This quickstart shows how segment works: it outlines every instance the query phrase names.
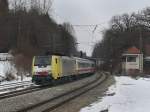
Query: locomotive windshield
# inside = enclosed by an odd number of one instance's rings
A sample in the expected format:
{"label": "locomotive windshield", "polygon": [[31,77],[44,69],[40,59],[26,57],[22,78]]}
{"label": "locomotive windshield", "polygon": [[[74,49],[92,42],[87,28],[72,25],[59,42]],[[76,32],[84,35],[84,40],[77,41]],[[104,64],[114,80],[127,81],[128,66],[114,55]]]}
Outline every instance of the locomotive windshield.
{"label": "locomotive windshield", "polygon": [[34,65],[36,66],[47,65],[51,65],[51,56],[36,56],[35,59]]}

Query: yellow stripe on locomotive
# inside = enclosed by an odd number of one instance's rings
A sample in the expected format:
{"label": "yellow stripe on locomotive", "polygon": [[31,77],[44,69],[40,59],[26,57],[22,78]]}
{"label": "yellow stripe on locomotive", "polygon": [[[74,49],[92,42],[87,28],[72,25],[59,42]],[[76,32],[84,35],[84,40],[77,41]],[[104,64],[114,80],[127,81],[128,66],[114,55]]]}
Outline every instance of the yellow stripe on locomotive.
{"label": "yellow stripe on locomotive", "polygon": [[55,79],[59,79],[57,78],[61,77],[61,61],[60,56],[52,56],[52,77]]}

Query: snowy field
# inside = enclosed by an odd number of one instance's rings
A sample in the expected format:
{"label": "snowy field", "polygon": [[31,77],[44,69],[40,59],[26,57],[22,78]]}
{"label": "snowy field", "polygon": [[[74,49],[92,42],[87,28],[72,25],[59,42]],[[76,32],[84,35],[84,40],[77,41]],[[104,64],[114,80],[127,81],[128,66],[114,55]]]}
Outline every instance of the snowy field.
{"label": "snowy field", "polygon": [[135,79],[128,77],[123,76],[119,77],[115,77],[116,83],[110,87],[106,93],[105,93],[104,97],[99,97],[98,101],[95,102],[88,106],[81,109],[80,112],[149,112],[150,108],[150,79],[148,78],[139,78]]}

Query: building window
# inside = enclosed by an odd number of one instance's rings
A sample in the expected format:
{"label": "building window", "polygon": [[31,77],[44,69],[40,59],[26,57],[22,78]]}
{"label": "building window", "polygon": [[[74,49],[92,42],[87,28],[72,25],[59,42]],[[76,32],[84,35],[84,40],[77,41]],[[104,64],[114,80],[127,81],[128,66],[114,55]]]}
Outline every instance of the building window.
{"label": "building window", "polygon": [[127,57],[127,62],[136,62],[136,57],[134,56],[129,56],[131,57]]}

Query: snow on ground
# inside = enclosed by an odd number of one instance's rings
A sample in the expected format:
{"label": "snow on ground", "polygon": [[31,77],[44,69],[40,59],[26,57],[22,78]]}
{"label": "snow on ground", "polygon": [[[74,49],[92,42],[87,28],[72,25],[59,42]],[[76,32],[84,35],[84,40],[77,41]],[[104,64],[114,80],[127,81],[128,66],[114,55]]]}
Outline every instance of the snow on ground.
{"label": "snow on ground", "polygon": [[[21,78],[22,77],[18,76],[18,79],[10,81],[4,81],[0,83],[0,85],[6,84],[10,83],[8,84],[13,83],[21,82]],[[22,81],[31,81],[32,79],[32,77],[24,77]]]}
{"label": "snow on ground", "polygon": [[110,87],[106,93],[105,92],[105,96],[99,98],[98,101],[95,102],[88,106],[81,109],[80,112],[148,112],[150,109],[150,79],[148,78],[142,78],[134,79],[130,77],[124,76],[120,76],[122,77],[115,77],[116,83]]}
{"label": "snow on ground", "polygon": [[[21,81],[21,77],[19,76],[17,76],[17,71],[14,66],[15,65],[12,65],[10,61],[0,61],[0,84],[14,83],[19,82]],[[9,72],[14,75],[15,78],[16,76],[16,80],[8,81],[4,80],[6,77],[6,73],[10,73]],[[23,81],[31,81],[31,77],[25,77],[29,75],[27,75],[23,77]]]}
{"label": "snow on ground", "polygon": [[17,73],[17,72],[13,64],[12,65],[10,61],[0,61],[0,76],[5,77],[6,72],[10,72],[14,74],[15,76]]}
{"label": "snow on ground", "polygon": [[1,61],[0,64],[0,75],[1,77],[5,77],[5,72],[4,74],[5,68],[7,66],[5,66],[7,62],[5,62]]}
{"label": "snow on ground", "polygon": [[[21,80],[21,76],[17,76],[17,71],[13,63],[10,62],[12,61],[8,60],[13,58],[12,55],[11,55],[7,53],[0,53],[0,94],[16,90],[23,89],[27,87],[28,87],[28,85],[26,86],[22,86],[24,87],[17,88],[13,90],[14,89],[7,89],[9,90],[5,89],[8,87],[4,87],[4,85],[8,85],[7,86],[11,84],[16,83],[23,81],[30,81],[33,79],[30,77],[25,77],[30,75],[29,74],[25,74],[27,75],[23,77],[23,80]],[[11,77],[12,77],[12,75],[14,80],[8,81],[7,82],[6,78]],[[30,87],[30,82],[29,85]]]}

